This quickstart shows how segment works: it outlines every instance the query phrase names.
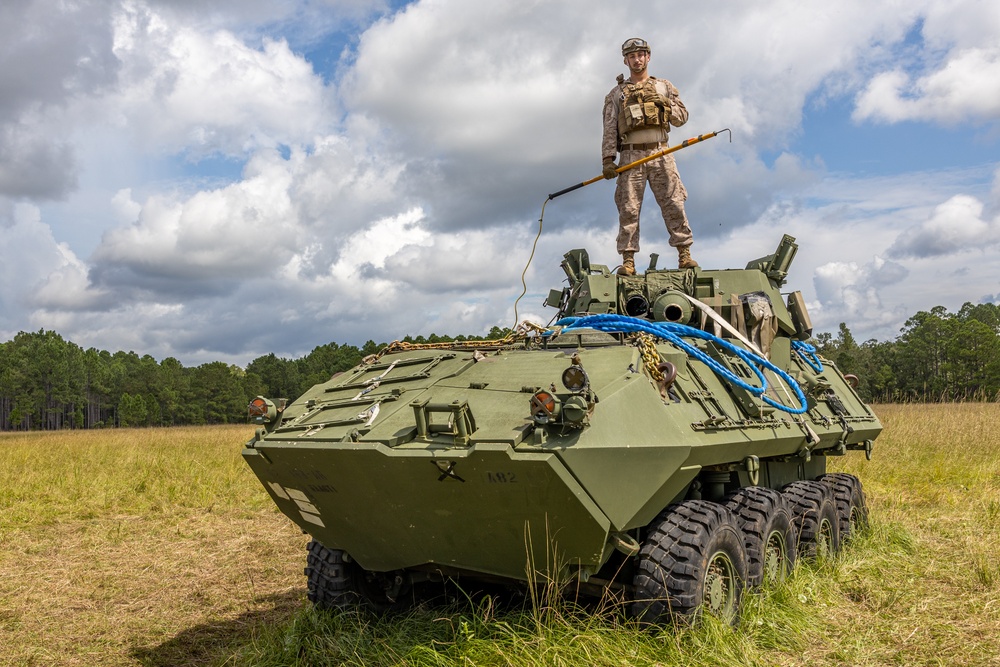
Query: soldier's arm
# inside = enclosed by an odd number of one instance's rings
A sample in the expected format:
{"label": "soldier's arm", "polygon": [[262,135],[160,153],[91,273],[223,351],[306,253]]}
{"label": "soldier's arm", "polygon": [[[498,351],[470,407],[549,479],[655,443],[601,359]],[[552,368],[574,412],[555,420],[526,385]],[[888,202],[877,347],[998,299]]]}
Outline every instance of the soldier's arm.
{"label": "soldier's arm", "polygon": [[670,114],[669,123],[674,126],[679,127],[685,124],[688,120],[688,112],[685,106],[681,100],[677,88],[667,81],[668,93],[668,102],[670,110]]}
{"label": "soldier's arm", "polygon": [[602,158],[602,163],[610,160],[614,161],[618,152],[618,132],[617,103],[614,97],[614,90],[605,97],[603,109],[603,132],[601,152]]}

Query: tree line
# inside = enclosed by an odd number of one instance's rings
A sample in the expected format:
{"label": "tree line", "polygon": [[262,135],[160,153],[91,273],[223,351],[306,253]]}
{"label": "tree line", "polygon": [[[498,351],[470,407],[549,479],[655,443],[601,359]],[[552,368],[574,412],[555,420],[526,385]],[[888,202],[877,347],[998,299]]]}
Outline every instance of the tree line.
{"label": "tree line", "polygon": [[[374,353],[383,345],[370,341],[361,347],[331,343],[317,347],[304,357],[289,359],[270,354],[256,358],[244,368],[218,361],[187,368],[171,356],[158,363],[151,355],[81,348],[53,331],[41,330],[32,334],[23,332],[0,345],[0,430],[18,430],[220,424],[245,422],[247,404],[256,395],[294,399],[309,388],[359,363],[364,356]],[[1000,306],[965,303],[956,314],[939,307],[912,315],[894,341],[869,340],[859,344],[843,322],[836,334],[818,333],[812,341],[823,356],[835,362],[842,371],[858,376],[860,396],[868,402],[895,402],[1000,401]],[[486,337],[456,336],[406,337],[404,341],[417,343],[504,337],[510,330],[496,327]]]}
{"label": "tree line", "polygon": [[[370,341],[361,347],[332,343],[317,347],[300,359],[288,359],[269,354],[254,359],[246,368],[217,361],[187,368],[171,356],[158,363],[152,356],[120,351],[112,352],[90,348],[85,350],[55,332],[43,330],[31,333],[21,332],[11,340],[0,344],[0,431],[74,429],[239,423],[247,421],[247,405],[256,395],[294,399],[314,385],[329,380],[332,375],[357,365],[365,356],[376,352],[383,345]],[[483,339],[475,336],[444,337],[433,334],[428,337],[406,337],[404,341],[417,343]],[[495,327],[485,338],[501,338],[510,331]]]}
{"label": "tree line", "polygon": [[906,321],[899,336],[893,341],[879,341],[872,339],[859,345],[845,324],[841,323],[837,334],[819,333],[814,342],[822,355],[834,361],[843,372],[855,374],[859,379],[859,394],[868,402],[925,402],[1000,401],[1000,306],[991,303],[973,304],[967,302],[955,314],[940,306],[916,313]]}

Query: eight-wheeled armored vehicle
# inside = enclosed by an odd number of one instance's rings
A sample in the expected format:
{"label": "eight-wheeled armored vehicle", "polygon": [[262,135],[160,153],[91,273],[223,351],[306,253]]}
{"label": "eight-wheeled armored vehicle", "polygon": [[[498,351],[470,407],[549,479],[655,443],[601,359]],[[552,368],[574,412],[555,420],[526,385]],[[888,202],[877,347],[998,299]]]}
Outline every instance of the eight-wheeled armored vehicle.
{"label": "eight-wheeled armored vehicle", "polygon": [[864,494],[856,476],[827,472],[827,458],[860,449],[869,455],[882,424],[854,390],[855,381],[808,346],[812,325],[800,292],[780,293],[798,245],[785,235],[774,254],[752,261],[743,269],[657,269],[655,254],[644,273],[625,277],[591,261],[585,249],[569,251],[561,261],[569,286],[551,291],[545,303],[559,311],[549,327],[523,325],[503,340],[424,344],[395,343],[288,404],[258,396],[250,405],[251,416],[260,426],[242,454],[282,512],[311,536],[305,570],[310,600],[327,609],[359,604],[381,610],[403,604],[421,582],[455,579],[531,584],[541,581],[571,582],[575,590],[616,590],[641,620],[691,619],[704,611],[735,620],[744,588],[786,576],[796,556],[826,558],[868,520]]}

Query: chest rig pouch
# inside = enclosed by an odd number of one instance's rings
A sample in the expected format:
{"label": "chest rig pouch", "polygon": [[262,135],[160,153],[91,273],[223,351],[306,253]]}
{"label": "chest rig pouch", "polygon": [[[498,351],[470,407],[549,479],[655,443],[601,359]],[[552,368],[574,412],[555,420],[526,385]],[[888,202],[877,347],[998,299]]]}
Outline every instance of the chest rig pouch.
{"label": "chest rig pouch", "polygon": [[669,113],[668,92],[666,83],[651,77],[643,83],[638,85],[627,82],[622,77],[619,81],[621,107],[618,116],[618,124],[619,136],[633,130],[644,128],[663,128],[669,131]]}

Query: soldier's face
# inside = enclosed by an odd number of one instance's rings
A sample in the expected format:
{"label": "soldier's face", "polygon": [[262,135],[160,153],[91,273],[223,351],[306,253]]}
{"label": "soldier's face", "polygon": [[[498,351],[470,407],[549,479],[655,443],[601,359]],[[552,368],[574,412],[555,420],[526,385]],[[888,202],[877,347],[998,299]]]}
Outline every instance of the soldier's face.
{"label": "soldier's face", "polygon": [[630,71],[634,73],[640,73],[645,70],[648,64],[650,56],[646,51],[634,51],[626,55],[624,59],[625,64],[629,67]]}

